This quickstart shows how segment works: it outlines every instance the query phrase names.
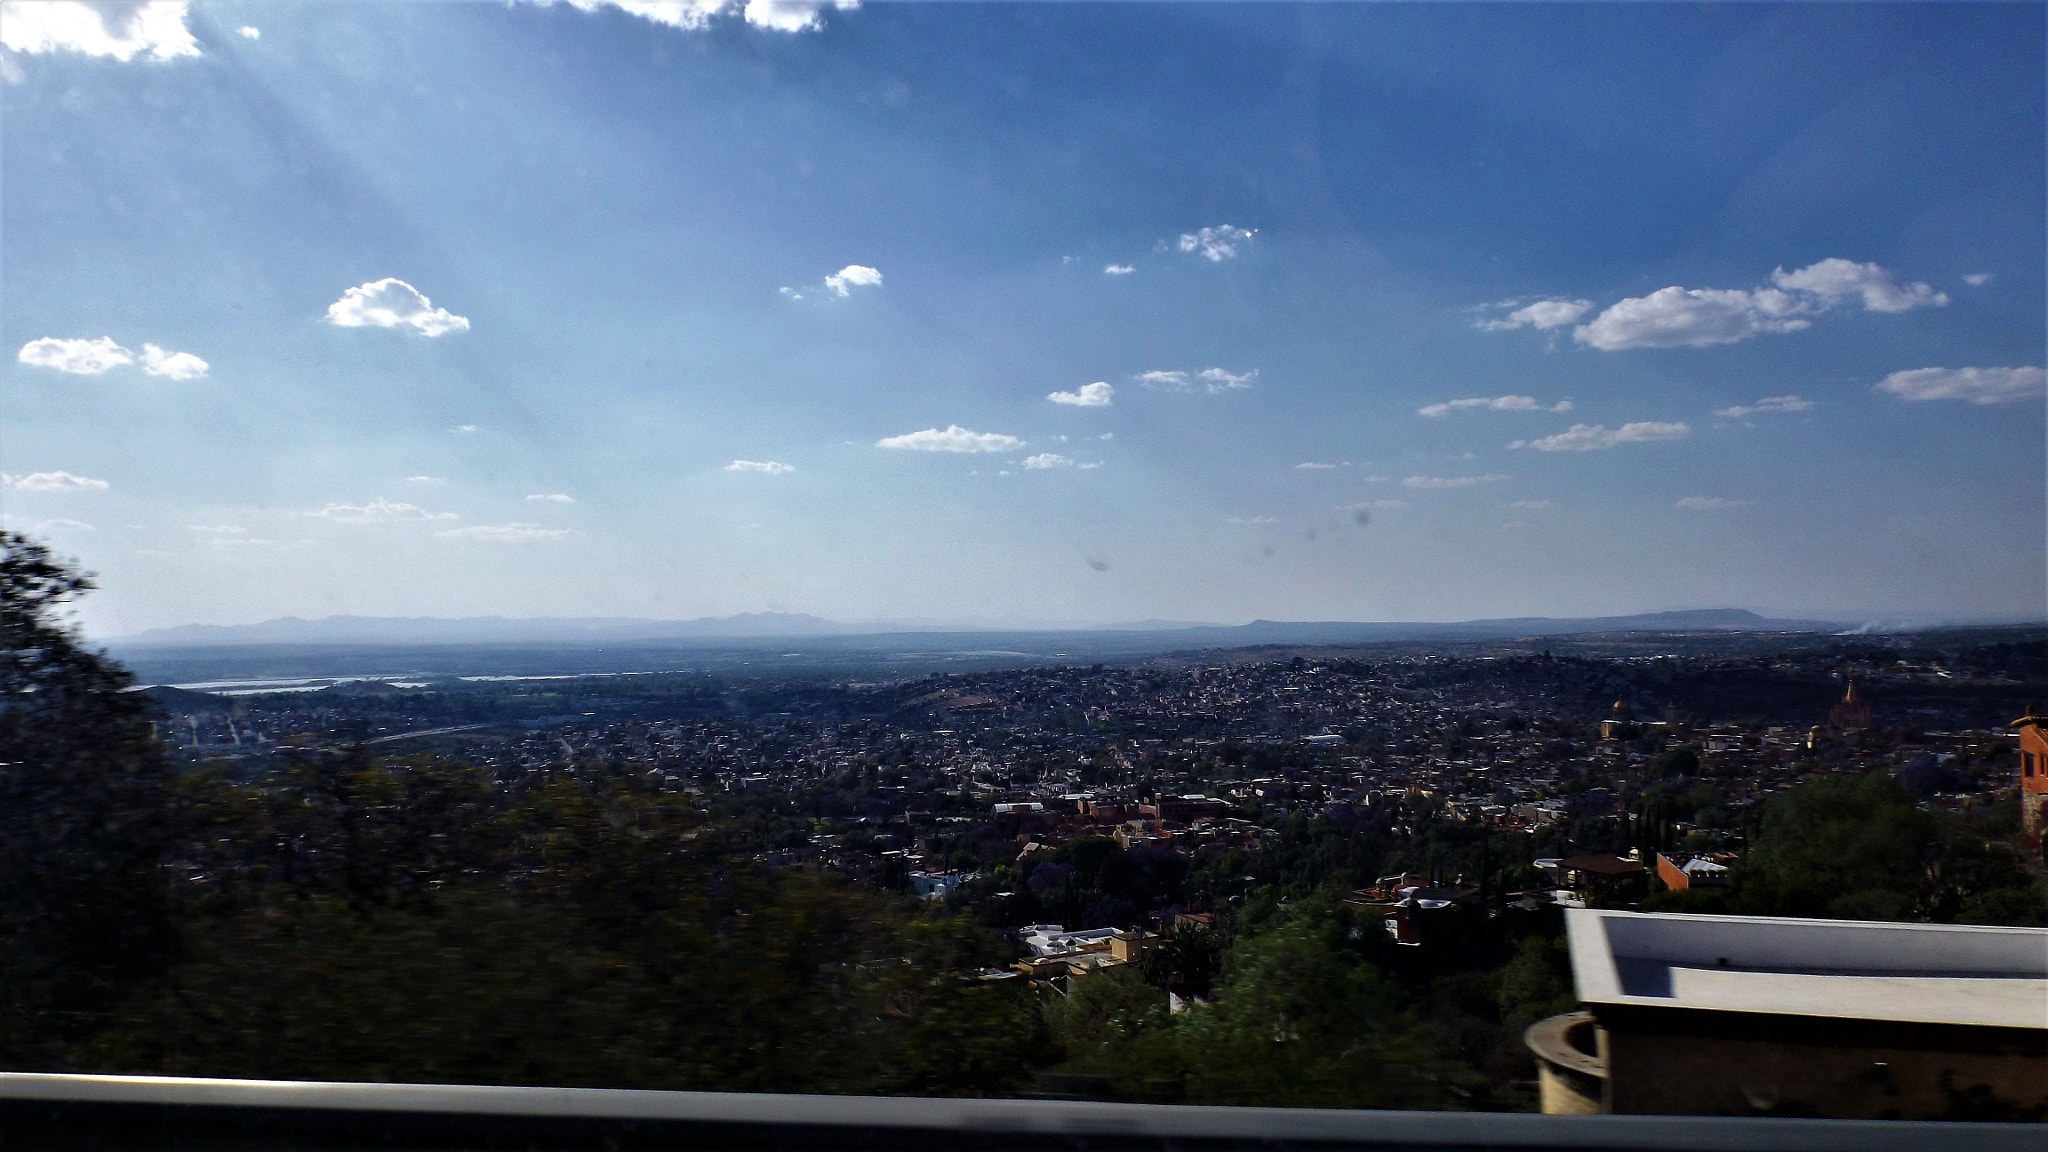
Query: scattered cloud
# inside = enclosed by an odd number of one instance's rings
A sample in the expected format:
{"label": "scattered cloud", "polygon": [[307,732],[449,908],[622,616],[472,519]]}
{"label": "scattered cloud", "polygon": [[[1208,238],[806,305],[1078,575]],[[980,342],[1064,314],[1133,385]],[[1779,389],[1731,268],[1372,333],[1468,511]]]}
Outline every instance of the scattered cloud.
{"label": "scattered cloud", "polygon": [[248,25],[243,25],[237,29],[237,34],[246,39],[253,40],[260,40],[262,34],[260,29],[254,26]]}
{"label": "scattered cloud", "polygon": [[943,430],[934,428],[881,439],[876,442],[877,447],[888,449],[963,453],[991,453],[1012,451],[1024,446],[1025,441],[1016,437],[994,433],[976,433],[954,424]]}
{"label": "scattered cloud", "polygon": [[1806,400],[1796,395],[1788,395],[1776,397],[1766,397],[1750,405],[1737,405],[1714,411],[1717,417],[1732,419],[1743,419],[1752,415],[1808,411],[1818,406],[1816,402]]}
{"label": "scattered cloud", "polygon": [[1605,351],[1639,348],[1702,347],[1740,342],[1760,335],[1789,333],[1811,327],[1811,317],[1856,298],[1866,311],[1891,313],[1947,304],[1949,297],[1926,284],[1901,282],[1895,274],[1875,264],[1830,258],[1794,271],[1774,270],[1771,286],[1752,290],[1667,287],[1645,296],[1621,300],[1574,330],[1575,341]]}
{"label": "scattered cloud", "polygon": [[1277,518],[1269,516],[1254,516],[1252,517],[1232,517],[1228,519],[1228,523],[1243,525],[1264,525],[1278,523]]}
{"label": "scattered cloud", "polygon": [[1026,458],[1021,462],[1026,469],[1050,469],[1066,467],[1072,467],[1075,462],[1065,456],[1049,452],[1035,455]]}
{"label": "scattered cloud", "polygon": [[426,475],[416,475],[404,478],[406,483],[436,484],[444,482],[445,478],[441,477]]}
{"label": "scattered cloud", "polygon": [[1078,391],[1056,391],[1049,394],[1047,398],[1057,404],[1082,407],[1103,407],[1111,405],[1114,392],[1112,385],[1099,381],[1083,385]]}
{"label": "scattered cloud", "polygon": [[20,363],[81,375],[98,375],[115,368],[133,363],[134,355],[107,336],[94,340],[45,337],[30,341],[19,350],[17,358]]}
{"label": "scattered cloud", "polygon": [[62,470],[14,476],[0,474],[0,486],[23,491],[40,492],[106,491],[110,486],[107,481],[73,474]]}
{"label": "scattered cloud", "polygon": [[346,327],[409,327],[428,337],[438,337],[450,332],[466,331],[470,326],[469,320],[433,306],[426,296],[404,281],[389,277],[349,289],[327,309],[326,318],[334,325]]}
{"label": "scattered cloud", "polygon": [[1336,470],[1340,465],[1322,462],[1309,461],[1300,463],[1294,466],[1298,470],[1318,471],[1323,470]]}
{"label": "scattered cloud", "polygon": [[181,381],[195,379],[205,375],[209,367],[208,362],[190,353],[181,352],[171,353],[154,344],[145,343],[142,352],[142,367],[146,374]]}
{"label": "scattered cloud", "polygon": [[86,3],[75,0],[10,0],[0,6],[0,45],[19,53],[38,54],[65,51],[128,62],[140,55],[158,61],[200,56],[198,45],[186,24],[187,4],[181,0],[154,0],[144,3]]}
{"label": "scattered cloud", "polygon": [[1925,283],[1901,283],[1893,273],[1874,263],[1859,263],[1840,258],[1829,258],[1789,273],[1781,268],[1774,271],[1772,278],[1777,287],[1810,293],[1821,298],[1828,307],[1851,296],[1861,297],[1865,311],[1900,312],[1920,307],[1947,305],[1948,297]]}
{"label": "scattered cloud", "polygon": [[574,503],[574,499],[566,494],[554,493],[550,494],[530,494],[525,497],[526,502]]}
{"label": "scattered cloud", "polygon": [[1480,320],[1478,325],[1481,329],[1499,331],[1526,327],[1542,330],[1552,329],[1575,323],[1595,307],[1593,301],[1547,298],[1516,307],[1519,301],[1507,301],[1492,307],[1513,309],[1504,316]]}
{"label": "scattered cloud", "polygon": [[1926,368],[1892,373],[1876,386],[1879,390],[1910,401],[1962,400],[1979,405],[1993,405],[2040,398],[2044,390],[2044,368],[2038,367],[1972,368]]}
{"label": "scattered cloud", "polygon": [[1196,254],[1212,262],[1219,262],[1237,256],[1239,247],[1252,239],[1255,232],[1226,224],[1202,228],[1195,232],[1181,234],[1177,242],[1178,250],[1184,253]]}
{"label": "scattered cloud", "polygon": [[1114,439],[1114,432],[1102,432],[1098,438],[1103,441],[1108,441]]}
{"label": "scattered cloud", "polygon": [[[79,375],[98,375],[136,362],[136,354],[106,336],[95,340],[45,337],[30,341],[19,350],[17,358],[21,363]],[[142,368],[146,374],[182,381],[205,376],[209,364],[191,353],[171,353],[154,344],[144,344],[141,356]]]}
{"label": "scattered cloud", "polygon": [[827,276],[824,281],[825,289],[840,297],[847,297],[854,287],[876,287],[882,285],[883,275],[875,268],[859,265],[848,265],[836,273]]}
{"label": "scattered cloud", "polygon": [[221,537],[238,536],[243,536],[247,535],[247,529],[243,527],[230,525],[189,525],[189,530],[204,535]]}
{"label": "scattered cloud", "polygon": [[1517,500],[1505,505],[1511,509],[1526,510],[1536,510],[1552,508],[1554,502],[1547,499],[1537,499],[1533,500]]}
{"label": "scattered cloud", "polygon": [[68,518],[53,518],[38,522],[32,526],[32,530],[37,532],[60,531],[96,531],[92,524]]}
{"label": "scattered cloud", "polygon": [[1409,507],[1409,502],[1404,500],[1388,498],[1368,501],[1362,501],[1336,506],[1337,511],[1354,512],[1362,510],[1389,510]]}
{"label": "scattered cloud", "polygon": [[1496,474],[1448,477],[1433,477],[1418,475],[1409,476],[1401,482],[1402,486],[1413,489],[1427,489],[1434,490],[1463,488],[1507,480],[1508,476]]}
{"label": "scattered cloud", "polygon": [[580,536],[581,532],[571,529],[552,529],[529,523],[515,522],[501,525],[480,525],[435,532],[436,537],[472,540],[491,543],[529,543]]}
{"label": "scattered cloud", "polygon": [[1457,399],[1424,406],[1417,410],[1418,415],[1434,418],[1443,416],[1453,411],[1467,409],[1483,409],[1497,411],[1539,411],[1562,412],[1573,410],[1574,404],[1569,400],[1562,400],[1546,407],[1531,397],[1520,395],[1506,395],[1492,398],[1481,397]]}
{"label": "scattered cloud", "polygon": [[1255,368],[1239,375],[1220,368],[1210,367],[1192,373],[1179,370],[1156,370],[1139,373],[1133,378],[1146,387],[1167,391],[1190,392],[1199,389],[1213,395],[1228,391],[1249,388],[1260,372]]}
{"label": "scattered cloud", "polygon": [[1202,370],[1196,374],[1210,393],[1247,388],[1258,375],[1258,370],[1254,369],[1242,374],[1234,374],[1219,368],[1210,367]]}
{"label": "scattered cloud", "polygon": [[1683,498],[1677,501],[1675,506],[1682,509],[1695,510],[1720,510],[1744,506],[1750,502],[1725,498],[1696,496]]}
{"label": "scattered cloud", "polygon": [[1995,278],[1993,273],[1981,273],[1966,274],[1962,278],[1965,284],[1974,287],[1981,287],[1988,284]]}
{"label": "scattered cloud", "polygon": [[1124,276],[1132,274],[1136,271],[1135,266],[1127,264],[1117,264],[1113,263],[1106,265],[1103,269],[1104,274],[1112,276]]}
{"label": "scattered cloud", "polygon": [[[840,10],[858,9],[858,0],[565,0],[572,6],[587,13],[610,8],[668,27],[686,31],[698,31],[708,27],[714,18],[738,14],[750,25],[768,30],[793,33],[822,29],[821,13],[828,7]],[[553,0],[534,0],[545,5]]]}
{"label": "scattered cloud", "polygon": [[1642,297],[1623,299],[1573,331],[1576,341],[1607,352],[1633,348],[1700,347],[1739,342],[1765,333],[1786,333],[1810,327],[1808,304],[1790,293],[1774,289],[1742,290],[1689,289],[1672,285]]}
{"label": "scattered cloud", "polygon": [[1690,433],[1689,425],[1677,422],[1642,421],[1628,423],[1611,430],[1602,425],[1577,424],[1565,432],[1530,441],[1516,440],[1507,445],[1510,449],[1525,448],[1548,452],[1563,451],[1588,451],[1611,448],[1623,443],[1682,439]]}
{"label": "scattered cloud", "polygon": [[437,521],[458,519],[455,513],[431,512],[409,503],[387,501],[380,497],[366,504],[358,505],[331,503],[319,510],[305,514],[345,523],[360,523],[406,521]]}
{"label": "scattered cloud", "polygon": [[478,431],[478,426],[473,424],[462,424],[449,428],[450,433],[463,435],[472,434]]}
{"label": "scattered cloud", "polygon": [[755,461],[735,459],[723,469],[730,472],[749,472],[773,475],[781,475],[795,472],[794,466],[785,463],[770,461]]}

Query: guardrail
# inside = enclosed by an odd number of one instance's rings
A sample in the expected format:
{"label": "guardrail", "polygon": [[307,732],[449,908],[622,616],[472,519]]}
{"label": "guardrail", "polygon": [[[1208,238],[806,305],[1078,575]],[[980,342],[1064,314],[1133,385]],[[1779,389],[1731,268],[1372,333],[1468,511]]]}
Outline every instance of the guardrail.
{"label": "guardrail", "polygon": [[271,1081],[0,1073],[0,1149],[385,1150],[500,1149],[541,1150],[772,1149],[778,1152],[965,1149],[977,1152],[1053,1152],[1060,1149],[1179,1150],[1505,1149],[1697,1152],[1881,1152],[1954,1149],[1970,1152],[2037,1152],[2048,1145],[2048,1130],[2039,1125],[1724,1117],[1578,1116],[1136,1105],[1104,1102],[807,1096],[588,1089]]}

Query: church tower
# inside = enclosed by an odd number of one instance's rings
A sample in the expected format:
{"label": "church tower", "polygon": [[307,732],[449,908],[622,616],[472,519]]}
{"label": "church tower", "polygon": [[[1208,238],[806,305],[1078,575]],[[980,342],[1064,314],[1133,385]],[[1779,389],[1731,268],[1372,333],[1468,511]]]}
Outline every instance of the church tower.
{"label": "church tower", "polygon": [[1852,679],[1843,699],[1834,706],[1830,714],[1830,726],[1840,730],[1865,729],[1873,727],[1872,712],[1866,699],[1859,693]]}

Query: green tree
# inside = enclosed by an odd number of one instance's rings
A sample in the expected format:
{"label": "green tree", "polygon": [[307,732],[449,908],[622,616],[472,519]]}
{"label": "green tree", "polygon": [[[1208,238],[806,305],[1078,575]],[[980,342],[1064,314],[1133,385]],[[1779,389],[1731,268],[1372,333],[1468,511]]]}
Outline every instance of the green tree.
{"label": "green tree", "polygon": [[172,940],[160,868],[165,844],[164,798],[168,771],[153,731],[147,701],[132,692],[126,671],[85,647],[59,616],[64,604],[94,587],[92,579],[25,536],[0,529],[0,1061],[12,1068],[67,1068],[76,1045],[104,1020],[129,983],[163,966]]}

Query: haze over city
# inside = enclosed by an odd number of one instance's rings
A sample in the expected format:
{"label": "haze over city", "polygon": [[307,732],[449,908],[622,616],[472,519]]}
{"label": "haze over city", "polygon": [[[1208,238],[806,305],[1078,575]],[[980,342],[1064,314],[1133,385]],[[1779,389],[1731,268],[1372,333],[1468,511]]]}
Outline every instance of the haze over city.
{"label": "haze over city", "polygon": [[329,615],[694,618],[780,611],[840,620],[1434,620],[1740,607],[1785,617],[2039,618],[2044,601],[2042,21],[2033,6],[1367,6],[574,3],[6,5],[0,28],[4,110],[4,521],[96,570],[103,590],[79,607],[89,634]]}

